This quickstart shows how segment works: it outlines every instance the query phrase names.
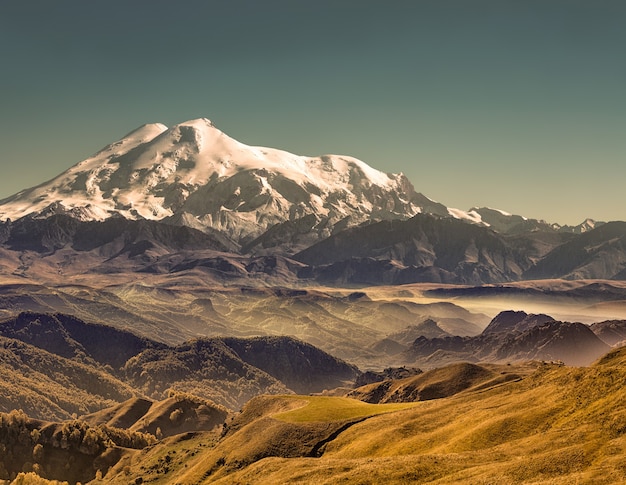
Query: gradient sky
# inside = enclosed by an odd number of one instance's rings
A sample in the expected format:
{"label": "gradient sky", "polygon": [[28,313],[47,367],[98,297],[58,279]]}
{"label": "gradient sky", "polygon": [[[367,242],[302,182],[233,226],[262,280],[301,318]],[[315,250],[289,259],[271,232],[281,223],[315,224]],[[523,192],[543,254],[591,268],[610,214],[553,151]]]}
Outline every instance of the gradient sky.
{"label": "gradient sky", "polygon": [[229,135],[247,144],[270,146],[305,155],[336,153],[356,156],[379,170],[405,173],[418,191],[451,207],[488,206],[551,222],[577,224],[587,217],[599,220],[626,220],[626,0],[376,0],[217,0],[195,1],[128,0],[56,1],[8,0],[0,2],[0,198],[49,179],[148,121],[171,124],[206,116]]}

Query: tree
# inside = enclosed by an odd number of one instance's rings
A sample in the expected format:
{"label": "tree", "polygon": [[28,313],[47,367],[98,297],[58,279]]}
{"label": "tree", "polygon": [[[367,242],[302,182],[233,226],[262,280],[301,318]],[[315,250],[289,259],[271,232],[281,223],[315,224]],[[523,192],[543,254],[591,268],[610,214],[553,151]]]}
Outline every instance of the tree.
{"label": "tree", "polygon": [[169,417],[170,421],[175,424],[179,424],[178,423],[182,417],[183,413],[182,409],[178,408],[171,412],[171,413]]}
{"label": "tree", "polygon": [[41,462],[43,458],[43,454],[44,450],[43,445],[38,443],[34,446],[33,451],[33,457],[34,461],[39,463]]}

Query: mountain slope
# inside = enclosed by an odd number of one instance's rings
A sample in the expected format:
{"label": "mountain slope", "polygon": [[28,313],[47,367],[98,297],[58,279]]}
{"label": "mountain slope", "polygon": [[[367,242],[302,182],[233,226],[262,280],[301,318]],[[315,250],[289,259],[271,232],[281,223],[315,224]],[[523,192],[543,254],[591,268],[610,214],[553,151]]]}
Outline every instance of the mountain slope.
{"label": "mountain slope", "polygon": [[512,234],[501,234],[490,229],[450,218],[443,218],[427,214],[419,214],[408,220],[383,221],[344,230],[294,255],[295,259],[314,267],[315,279],[330,284],[399,284],[414,282],[434,282],[460,284],[484,284],[536,279],[626,279],[626,222],[610,222],[580,234],[537,230]]}
{"label": "mountain slope", "polygon": [[582,234],[577,237],[555,248],[534,266],[528,269],[522,276],[526,279],[562,278],[567,279],[611,279],[622,280],[626,279],[626,222],[610,222]]}
{"label": "mountain slope", "polygon": [[[76,399],[56,398],[56,404],[43,405],[53,417],[64,418],[79,409],[82,415],[130,398],[131,393],[159,400],[169,390],[191,393],[236,410],[256,394],[289,394],[296,389],[302,392],[314,392],[352,382],[359,373],[358,369],[312,346],[288,337],[260,337],[252,339],[204,338],[172,346],[137,336],[129,332],[102,325],[89,324],[69,315],[57,314],[24,313],[0,323],[0,373],[5,380],[6,397],[0,400],[0,411],[27,407],[35,418],[46,416],[36,405],[36,392],[42,392],[43,396],[59,396],[64,381]],[[18,392],[10,390],[16,386],[33,392]],[[37,382],[30,382],[29,375],[38,375]],[[73,376],[69,381],[65,374]]]}
{"label": "mountain slope", "polygon": [[232,338],[223,338],[224,343],[233,350],[246,362],[264,371],[283,382],[291,389],[298,393],[304,394],[321,391],[352,383],[359,373],[357,368],[349,365],[309,344],[286,337],[259,337],[250,339]]}
{"label": "mountain slope", "polygon": [[561,225],[554,223],[550,224],[543,220],[531,219],[518,215],[514,215],[501,210],[484,207],[474,207],[469,210],[469,214],[476,214],[481,222],[496,231],[505,234],[518,234],[535,231],[541,231],[580,234],[587,232],[606,223],[587,218],[583,222],[576,226]]}
{"label": "mountain slope", "polygon": [[110,427],[127,429],[133,432],[148,433],[161,438],[189,432],[210,431],[223,425],[229,413],[225,408],[205,399],[182,393],[170,392],[169,396],[161,401],[153,401],[136,397],[89,415],[79,418],[84,422],[92,426],[105,425]]}
{"label": "mountain slope", "polygon": [[[303,219],[278,224],[242,246],[223,233],[206,227],[201,231],[190,227],[173,225],[167,221],[135,220],[114,217],[101,221],[81,221],[67,214],[53,214],[45,218],[29,215],[18,220],[0,223],[0,274],[22,276],[32,280],[58,282],[66,277],[90,274],[112,274],[133,281],[134,273],[165,274],[195,273],[219,283],[254,281],[264,285],[296,286],[301,282],[340,285],[372,285],[429,282],[477,285],[534,279],[626,279],[626,223],[611,222],[581,234],[546,231],[535,231],[508,235],[449,217],[419,214],[409,219],[372,222],[336,231],[326,239],[317,232],[317,216],[311,214],[307,223],[299,227]],[[307,248],[292,255],[296,248]]]}
{"label": "mountain slope", "polygon": [[479,215],[481,221],[497,232],[508,234],[517,234],[527,232],[534,230],[544,230],[552,231],[556,229],[553,226],[545,222],[527,218],[522,216],[510,214],[501,210],[484,207],[479,208],[475,207],[469,211]]}
{"label": "mountain slope", "polygon": [[626,320],[608,320],[610,321],[596,322],[590,326],[591,330],[604,342],[613,347],[617,347],[626,345]]}
{"label": "mountain slope", "polygon": [[90,221],[81,221],[65,214],[55,214],[45,218],[36,218],[29,216],[4,224],[4,236],[1,241],[7,248],[16,251],[30,250],[40,253],[48,254],[68,246],[79,252],[87,252],[97,250],[100,255],[108,257],[115,257],[123,254],[132,257],[143,254],[148,250],[164,253],[189,249],[212,249],[220,251],[238,251],[238,246],[222,234],[217,233],[207,234],[188,227],[179,227],[148,220],[129,220],[122,218],[112,218],[102,222]]}
{"label": "mountain slope", "polygon": [[[22,457],[33,456],[50,478],[90,481],[99,467],[105,475],[90,482],[94,485],[156,482],[165,484],[242,483],[441,483],[548,483],[560,485],[571,483],[615,484],[626,480],[623,458],[626,441],[625,349],[616,349],[585,369],[538,362],[517,366],[489,366],[457,365],[393,383],[403,391],[441,390],[445,397],[410,403],[370,404],[347,398],[315,396],[260,396],[247,403],[241,411],[226,421],[221,437],[209,432],[188,433],[154,442],[144,436],[107,428],[97,429],[85,423],[47,424],[28,419],[24,414],[1,415],[0,425],[8,449]],[[27,466],[24,460],[0,455],[0,465],[15,472]],[[115,409],[122,415],[131,413],[134,400]],[[64,467],[71,452],[76,467]],[[107,437],[119,446],[108,449]],[[141,415],[152,403],[141,403]],[[141,451],[120,447],[143,446]],[[78,464],[83,476],[76,476]]]}
{"label": "mountain slope", "polygon": [[[223,133],[207,118],[199,118],[170,127],[160,124],[144,125],[45,183],[22,191],[0,201],[0,238],[10,249],[52,252],[71,241],[77,250],[99,247],[95,240],[100,239],[120,254],[138,255],[172,249],[168,238],[177,240],[176,246],[193,246],[202,241],[206,248],[257,256],[293,255],[347,229],[383,221],[404,221],[420,214],[431,214],[491,229],[491,233],[522,238],[504,244],[521,258],[506,256],[483,237],[466,247],[459,247],[459,238],[469,237],[469,232],[456,224],[450,246],[418,248],[418,255],[408,247],[403,248],[421,261],[405,263],[416,267],[397,275],[399,269],[382,266],[378,246],[372,255],[350,255],[362,259],[355,270],[353,266],[331,268],[318,274],[326,283],[338,272],[384,272],[388,282],[425,281],[447,281],[460,277],[460,282],[507,280],[519,277],[548,252],[571,236],[595,232],[602,224],[588,219],[577,227],[560,226],[483,207],[464,211],[447,207],[417,192],[403,174],[383,173],[352,157],[336,155],[313,157],[301,156],[272,148],[247,146]],[[35,224],[34,220],[46,219],[56,215],[65,215],[80,221],[118,221],[112,224],[92,225],[93,234],[78,234],[68,222],[52,227]],[[206,238],[149,224],[133,225],[119,221],[160,221],[173,226],[183,226],[207,233]],[[442,264],[426,265],[427,253],[434,250]],[[469,263],[469,267],[450,269],[451,260]],[[613,253],[603,257],[612,257],[619,266],[624,258]],[[383,226],[396,238],[398,227]],[[459,257],[458,250],[466,250],[465,262]],[[28,218],[11,229],[10,223]]]}
{"label": "mountain slope", "polygon": [[88,324],[71,315],[24,312],[15,317],[0,323],[0,335],[9,338],[19,339],[23,342],[37,347],[64,358],[79,360],[91,365],[110,366],[113,370],[117,371],[132,357],[149,348],[165,348],[163,344],[139,337],[130,332],[116,329],[105,325]]}
{"label": "mountain slope", "polygon": [[[337,398],[271,396],[254,399],[229,425],[225,434],[215,446],[199,451],[199,455],[176,464],[176,470],[159,478],[165,483],[197,484],[202,483],[392,483],[548,483],[562,485],[569,483],[611,484],[624,482],[623,451],[626,445],[625,390],[623,385],[626,354],[623,349],[610,353],[588,369],[536,363],[528,366],[515,378],[516,367],[511,365],[509,377],[497,382],[500,369],[492,366],[496,378],[489,382],[489,370],[468,368],[466,384],[481,383],[452,397],[418,402],[394,409],[399,404],[373,405]],[[171,453],[174,447],[163,447],[146,461],[136,460],[131,463],[131,476],[138,476],[167,451]],[[120,472],[106,476],[107,483],[127,484],[130,478]],[[446,383],[451,375],[431,375],[432,383]]]}
{"label": "mountain slope", "polygon": [[133,387],[114,377],[102,368],[72,359],[62,357],[17,340],[0,337],[0,411],[8,412],[14,409],[21,409],[33,417],[50,420],[60,420],[69,419],[72,414],[87,414],[132,397],[134,391]]}
{"label": "mountain slope", "polygon": [[0,479],[3,483],[49,485],[88,483],[108,472],[123,456],[136,454],[142,449],[157,442],[154,436],[103,426],[91,426],[80,420],[66,420],[62,422],[48,422],[31,419],[22,411],[13,411],[7,414],[0,413]]}
{"label": "mountain slope", "polygon": [[523,311],[503,311],[496,316],[483,331],[483,334],[498,333],[522,332],[535,326],[554,321],[554,318],[544,314],[528,314]]}
{"label": "mountain slope", "polygon": [[359,387],[349,392],[346,396],[371,403],[411,402],[445,398],[479,385],[488,386],[520,378],[518,374],[507,369],[498,369],[499,373],[484,366],[468,363],[458,363],[431,370],[418,375],[400,379],[391,379]]}
{"label": "mountain slope", "polygon": [[382,280],[388,283],[400,283],[422,281],[465,283],[485,283],[518,279],[522,272],[532,264],[527,255],[508,244],[503,237],[488,229],[449,218],[439,218],[428,215],[418,215],[406,221],[384,221],[343,231],[295,255],[294,258],[307,264],[322,267],[317,270],[318,278],[324,281],[342,281],[352,283],[371,283]]}
{"label": "mountain slope", "polygon": [[[132,333],[171,346],[175,346],[199,337],[226,337],[290,336],[358,366],[368,368],[395,365],[386,352],[370,347],[389,335],[430,318],[448,333],[459,335],[477,335],[491,320],[487,315],[471,312],[452,303],[420,303],[392,298],[369,299],[364,292],[345,293],[318,289],[256,288],[245,286],[220,287],[207,277],[207,273],[195,271],[166,275],[126,274],[134,283],[120,283],[121,277],[98,274],[93,274],[88,283],[102,285],[101,289],[87,287],[83,284],[54,287],[29,284],[23,277],[12,285],[0,285],[0,321],[12,319],[21,312],[74,315],[84,322],[96,323]],[[115,343],[115,339],[103,336],[103,351]],[[71,337],[87,349],[85,338],[71,332]],[[91,357],[108,362],[90,351],[86,351]],[[116,369],[120,363],[109,363]],[[97,328],[87,332],[97,334]]]}

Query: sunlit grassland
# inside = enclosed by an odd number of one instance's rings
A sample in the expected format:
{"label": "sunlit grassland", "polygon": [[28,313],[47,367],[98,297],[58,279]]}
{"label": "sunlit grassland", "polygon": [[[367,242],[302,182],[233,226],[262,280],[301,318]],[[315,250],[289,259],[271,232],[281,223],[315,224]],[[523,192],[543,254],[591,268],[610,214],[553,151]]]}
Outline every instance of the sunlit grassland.
{"label": "sunlit grassland", "polygon": [[[377,483],[490,484],[607,484],[626,483],[626,397],[626,349],[612,354],[590,368],[571,368],[554,365],[540,365],[533,374],[520,381],[456,395],[448,398],[416,403],[413,408],[375,415],[346,429],[327,445],[321,458],[267,458],[229,475],[215,483],[245,483],[254,477],[254,483],[348,483],[371,484]],[[324,406],[334,402],[320,400],[312,403],[311,414],[304,407],[287,412],[311,416],[332,411]]]}
{"label": "sunlit grassland", "polygon": [[[591,367],[578,368],[538,363],[528,367],[522,378],[490,386],[477,386],[450,397],[412,403],[375,405],[349,399],[323,396],[264,396],[253,399],[234,420],[229,423],[219,441],[210,443],[199,436],[185,442],[168,442],[145,451],[148,467],[138,471],[147,479],[147,469],[154,483],[189,484],[265,484],[288,483],[313,484],[447,484],[502,485],[517,484],[550,485],[626,483],[626,348],[610,354]],[[133,466],[131,475],[121,474],[105,483],[128,483],[136,470]],[[168,453],[170,473],[163,472]]]}
{"label": "sunlit grassland", "polygon": [[353,399],[336,397],[310,396],[287,396],[286,399],[301,401],[305,404],[295,409],[273,415],[273,418],[281,421],[293,423],[323,422],[351,420],[366,417],[408,409],[415,407],[417,403],[371,404]]}

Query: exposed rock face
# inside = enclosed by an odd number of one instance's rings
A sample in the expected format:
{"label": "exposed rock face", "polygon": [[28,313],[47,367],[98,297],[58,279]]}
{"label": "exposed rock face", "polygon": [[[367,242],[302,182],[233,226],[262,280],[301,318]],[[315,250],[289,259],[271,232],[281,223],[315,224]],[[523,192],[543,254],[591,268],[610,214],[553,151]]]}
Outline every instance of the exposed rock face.
{"label": "exposed rock face", "polygon": [[155,221],[141,220],[135,221],[122,218],[110,218],[103,222],[91,221],[84,222],[67,215],[54,215],[48,218],[42,219],[26,217],[12,223],[6,223],[6,235],[4,243],[10,250],[21,251],[27,250],[48,254],[65,247],[69,247],[79,252],[85,252],[97,249],[101,255],[109,257],[124,254],[132,257],[151,249],[165,253],[184,250],[212,249],[222,251],[237,251],[238,246],[224,235],[217,233],[207,234],[191,228],[160,223]]}
{"label": "exposed rock face", "polygon": [[528,279],[561,278],[566,279],[611,279],[622,280],[626,278],[626,222],[610,222],[590,231],[585,232],[565,243],[556,247],[548,254],[523,274],[523,278]]}
{"label": "exposed rock face", "polygon": [[[497,233],[487,228],[446,217],[420,214],[408,220],[381,221],[342,230],[324,239],[312,226],[315,216],[279,224],[241,246],[226,233],[205,227],[201,230],[160,221],[114,217],[99,221],[82,221],[67,214],[54,214],[44,218],[29,215],[16,221],[0,223],[0,247],[5,272],[37,278],[37,274],[27,274],[29,268],[38,266],[48,271],[53,264],[62,272],[78,274],[87,272],[106,273],[177,273],[197,269],[211,274],[219,281],[239,279],[274,280],[274,285],[292,285],[301,280],[340,286],[394,284],[422,282],[480,285],[532,279],[626,279],[623,268],[626,263],[626,223],[609,223],[581,235],[533,232],[508,236]],[[503,288],[482,288],[481,292],[504,292]],[[293,249],[307,247],[293,256]]]}
{"label": "exposed rock face", "polygon": [[418,215],[406,221],[384,221],[343,231],[295,255],[298,260],[318,267],[318,278],[324,281],[342,281],[366,284],[382,276],[386,283],[400,283],[426,281],[450,283],[479,283],[516,280],[533,263],[525,253],[509,243],[501,236],[486,228],[469,224],[450,218],[438,218],[426,215]]}

